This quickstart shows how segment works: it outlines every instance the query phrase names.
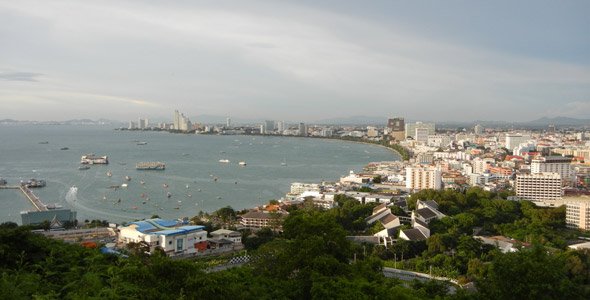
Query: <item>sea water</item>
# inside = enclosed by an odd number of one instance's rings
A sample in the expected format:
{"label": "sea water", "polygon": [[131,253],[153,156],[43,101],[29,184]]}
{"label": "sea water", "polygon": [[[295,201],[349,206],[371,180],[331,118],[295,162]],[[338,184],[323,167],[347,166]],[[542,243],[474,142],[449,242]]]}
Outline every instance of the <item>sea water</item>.
{"label": "sea water", "polygon": [[[235,209],[250,208],[284,196],[289,191],[291,182],[306,182],[335,181],[352,170],[359,171],[370,161],[400,160],[398,155],[383,147],[335,140],[291,137],[236,136],[200,135],[145,131],[118,131],[109,126],[24,125],[12,126],[0,126],[0,176],[8,180],[10,186],[31,178],[47,180],[47,187],[32,189],[46,205],[56,203],[77,211],[78,220],[97,219],[121,222],[147,218],[155,214],[165,218],[192,217],[200,211],[210,212],[229,205]],[[20,223],[20,211],[33,208],[18,190],[0,190],[0,222],[11,221]],[[79,170],[81,156],[90,153],[109,156],[109,165],[93,165],[87,170]],[[135,170],[135,163],[157,161],[167,164],[164,171]],[[243,160],[247,166],[238,165]],[[219,160],[230,160],[221,164]],[[137,142],[147,142],[143,146]]]}

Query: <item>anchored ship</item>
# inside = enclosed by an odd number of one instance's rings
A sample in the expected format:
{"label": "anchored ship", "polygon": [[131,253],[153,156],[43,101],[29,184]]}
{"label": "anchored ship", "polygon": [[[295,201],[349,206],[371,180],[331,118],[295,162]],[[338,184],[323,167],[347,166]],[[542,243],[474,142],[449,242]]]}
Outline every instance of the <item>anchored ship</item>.
{"label": "anchored ship", "polygon": [[81,164],[108,164],[108,157],[106,156],[96,156],[93,154],[86,154],[88,155],[83,155],[81,158]]}
{"label": "anchored ship", "polygon": [[136,169],[139,170],[165,170],[165,164],[161,162],[141,162],[136,164]]}

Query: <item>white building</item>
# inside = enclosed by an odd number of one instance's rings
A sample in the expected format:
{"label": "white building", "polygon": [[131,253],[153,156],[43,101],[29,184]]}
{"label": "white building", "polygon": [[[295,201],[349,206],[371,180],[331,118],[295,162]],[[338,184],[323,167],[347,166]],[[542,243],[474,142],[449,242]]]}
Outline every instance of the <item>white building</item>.
{"label": "white building", "polygon": [[155,248],[160,247],[170,256],[195,253],[202,249],[206,249],[207,239],[207,233],[204,229],[204,226],[193,226],[183,225],[174,220],[148,219],[148,220],[133,222],[127,226],[120,228],[119,237],[119,241],[126,244],[132,242],[136,243],[143,242],[147,243],[150,248],[150,252],[154,252]]}
{"label": "white building", "polygon": [[495,159],[491,158],[481,158],[477,157],[471,161],[472,163],[473,169],[473,173],[478,174],[483,174],[488,170],[488,166],[493,166],[494,162],[495,164]]}
{"label": "white building", "polygon": [[231,119],[232,118],[228,117],[226,119],[226,128],[231,128]]}
{"label": "white building", "polygon": [[562,185],[572,180],[574,175],[573,170],[571,163],[572,159],[570,158],[558,156],[550,156],[546,157],[537,157],[531,161],[531,173],[534,174],[550,172],[551,173],[557,173],[561,176],[562,180]]}
{"label": "white building", "polygon": [[291,184],[290,191],[291,194],[295,194],[298,195],[308,191],[317,192],[321,191],[320,190],[320,185],[315,183],[304,183],[296,182]]}
{"label": "white building", "polygon": [[430,132],[429,128],[420,127],[416,127],[415,129],[414,138],[416,142],[421,142],[419,143],[427,144],[428,142],[428,138],[430,134]]}
{"label": "white building", "polygon": [[431,166],[427,166],[423,167],[419,166],[407,166],[406,169],[406,188],[418,190],[423,189],[442,189],[442,178],[441,171],[435,167]]}
{"label": "white building", "polygon": [[429,135],[427,145],[433,147],[446,147],[450,144],[451,140],[450,136],[444,135]]}
{"label": "white building", "polygon": [[428,129],[428,135],[434,135],[435,133],[435,124],[433,123],[429,123],[417,122],[415,123],[409,123],[405,124],[405,133],[406,137],[412,137],[415,141],[416,137],[416,128],[424,128]]}
{"label": "white building", "polygon": [[277,124],[277,130],[281,135],[286,128],[285,127],[285,122],[283,121],[278,121]]}
{"label": "white building", "polygon": [[148,119],[146,118],[138,118],[138,128],[141,129],[145,129],[149,127]]}
{"label": "white building", "polygon": [[522,175],[517,175],[515,185],[516,195],[522,199],[527,200],[542,202],[545,204],[551,203],[551,201],[560,200],[563,194],[561,186],[561,176],[557,173],[536,173],[538,174]]}
{"label": "white building", "polygon": [[505,136],[505,147],[510,151],[511,151],[516,147],[522,143],[523,143],[527,142],[530,138],[530,136],[516,133],[507,133]]}
{"label": "white building", "polygon": [[484,127],[482,125],[478,124],[474,126],[474,133],[477,135],[481,135],[483,133]]}
{"label": "white building", "polygon": [[564,201],[566,205],[566,227],[571,228],[585,230],[590,230],[590,197],[586,197],[566,198]]}

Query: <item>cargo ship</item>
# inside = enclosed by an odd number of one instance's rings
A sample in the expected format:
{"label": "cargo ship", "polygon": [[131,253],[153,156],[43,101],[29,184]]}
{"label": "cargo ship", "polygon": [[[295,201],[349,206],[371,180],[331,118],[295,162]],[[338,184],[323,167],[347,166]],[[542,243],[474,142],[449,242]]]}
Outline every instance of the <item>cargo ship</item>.
{"label": "cargo ship", "polygon": [[93,154],[86,154],[88,155],[83,155],[81,158],[81,164],[108,164],[108,157],[106,156],[97,156]]}
{"label": "cargo ship", "polygon": [[141,162],[136,164],[136,169],[139,170],[165,170],[165,164],[161,162]]}

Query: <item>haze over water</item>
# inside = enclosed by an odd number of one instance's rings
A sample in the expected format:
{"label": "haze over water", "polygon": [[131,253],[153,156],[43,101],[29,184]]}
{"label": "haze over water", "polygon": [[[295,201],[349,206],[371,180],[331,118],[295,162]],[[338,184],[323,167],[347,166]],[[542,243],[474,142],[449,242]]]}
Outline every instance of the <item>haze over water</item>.
{"label": "haze over water", "polygon": [[[116,131],[108,126],[61,126],[0,126],[0,177],[6,178],[12,186],[25,179],[34,178],[47,180],[47,186],[33,191],[46,204],[57,203],[76,210],[78,220],[99,219],[120,222],[149,217],[153,214],[168,218],[190,217],[195,215],[201,210],[210,212],[228,205],[236,209],[247,208],[266,203],[271,199],[278,199],[288,192],[292,182],[318,182],[322,180],[333,181],[353,170],[359,171],[370,161],[399,160],[398,155],[383,147],[340,141],[290,137],[236,136],[216,136],[173,134],[161,132]],[[29,202],[17,190],[0,190],[0,222],[13,221],[20,223],[19,211],[31,209]],[[109,155],[110,165],[94,165],[88,170],[78,170],[81,154]],[[135,171],[135,164],[142,161],[160,161],[166,164],[166,171]],[[129,187],[114,189],[109,187],[126,183]],[[248,165],[242,168],[237,164],[244,160]],[[137,141],[146,141],[147,145],[137,145]],[[219,159],[228,159],[230,163],[220,163]],[[130,181],[125,181],[125,176],[131,177]],[[70,150],[59,150],[66,146]],[[73,185],[78,189],[74,194]],[[107,177],[108,170],[113,174]],[[45,141],[49,144],[38,144]]]}

